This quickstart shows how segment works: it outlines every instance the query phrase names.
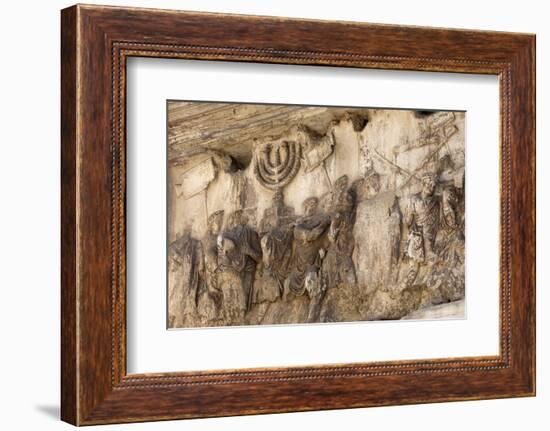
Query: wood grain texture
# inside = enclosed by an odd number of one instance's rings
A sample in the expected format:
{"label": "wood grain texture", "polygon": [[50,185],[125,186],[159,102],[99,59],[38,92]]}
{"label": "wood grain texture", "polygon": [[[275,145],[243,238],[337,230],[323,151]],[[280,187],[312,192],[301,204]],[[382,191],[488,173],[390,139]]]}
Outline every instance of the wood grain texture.
{"label": "wood grain texture", "polygon": [[76,8],[68,9],[62,16],[61,35],[61,170],[61,253],[62,257],[61,276],[62,289],[61,294],[61,311],[62,315],[61,328],[61,416],[63,420],[73,423],[77,422],[78,397],[77,392],[77,327],[76,238],[76,109],[77,91],[76,74],[77,55],[76,42]]}
{"label": "wood grain texture", "polygon": [[[357,407],[535,395],[535,182],[534,101],[535,39],[533,35],[350,23],[91,6],[76,6],[62,11],[62,415],[63,420],[78,425],[103,423]],[[138,56],[275,63],[496,74],[501,82],[501,349],[499,357],[469,358],[283,368],[127,375],[125,364],[125,135],[126,60],[130,56]]]}

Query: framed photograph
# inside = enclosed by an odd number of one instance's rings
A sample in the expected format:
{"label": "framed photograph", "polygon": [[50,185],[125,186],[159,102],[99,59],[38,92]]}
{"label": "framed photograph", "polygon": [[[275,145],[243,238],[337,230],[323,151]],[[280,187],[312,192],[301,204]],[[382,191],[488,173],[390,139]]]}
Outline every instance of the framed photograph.
{"label": "framed photograph", "polygon": [[62,350],[61,416],[68,423],[83,425],[528,396],[535,395],[535,36],[525,34],[81,5],[62,10],[62,152]]}

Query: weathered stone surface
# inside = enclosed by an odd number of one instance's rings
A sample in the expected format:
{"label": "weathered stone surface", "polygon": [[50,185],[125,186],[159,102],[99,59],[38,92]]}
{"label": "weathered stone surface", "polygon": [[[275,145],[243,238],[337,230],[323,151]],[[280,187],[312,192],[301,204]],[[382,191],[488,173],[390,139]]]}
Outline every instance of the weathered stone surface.
{"label": "weathered stone surface", "polygon": [[194,166],[182,174],[180,179],[175,183],[178,196],[182,196],[186,200],[207,188],[211,181],[215,180],[216,172],[212,158],[208,158],[199,164]]}
{"label": "weathered stone surface", "polygon": [[356,248],[354,254],[354,259],[356,263],[358,276],[358,283],[363,289],[365,293],[369,294],[381,287],[395,284],[398,273],[392,265],[392,251],[391,242],[395,233],[390,231],[394,225],[389,215],[389,210],[392,206],[395,199],[394,191],[388,191],[359,203],[357,209],[357,215],[354,230],[354,235],[356,239]]}
{"label": "weathered stone surface", "polygon": [[401,318],[404,320],[413,320],[436,319],[448,319],[465,318],[465,300],[463,299],[451,302],[433,306],[418,309]]}
{"label": "weathered stone surface", "polygon": [[[464,273],[464,113],[269,105],[170,102],[168,108],[168,213],[169,257],[169,321],[171,327],[327,322],[398,319],[434,305],[463,300],[465,294]],[[445,317],[459,313],[460,308],[423,315]]]}

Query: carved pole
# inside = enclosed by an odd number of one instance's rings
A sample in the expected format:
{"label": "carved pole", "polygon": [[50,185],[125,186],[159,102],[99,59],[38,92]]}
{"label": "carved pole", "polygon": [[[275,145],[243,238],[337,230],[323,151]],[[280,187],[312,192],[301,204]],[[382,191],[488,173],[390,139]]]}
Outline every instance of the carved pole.
{"label": "carved pole", "polygon": [[328,171],[326,167],[325,161],[322,162],[323,171],[324,173],[330,189],[331,187],[332,189],[332,183],[328,174]]}
{"label": "carved pole", "polygon": [[207,192],[208,188],[209,187],[205,188],[203,192],[204,200],[204,208],[205,224],[207,231],[208,229],[208,211]]}
{"label": "carved pole", "polygon": [[[326,159],[324,159],[322,163],[323,171],[327,180],[329,187],[330,190],[332,187],[332,182],[328,173],[328,171],[326,167]],[[331,130],[332,141],[335,145],[336,141],[333,129]]]}

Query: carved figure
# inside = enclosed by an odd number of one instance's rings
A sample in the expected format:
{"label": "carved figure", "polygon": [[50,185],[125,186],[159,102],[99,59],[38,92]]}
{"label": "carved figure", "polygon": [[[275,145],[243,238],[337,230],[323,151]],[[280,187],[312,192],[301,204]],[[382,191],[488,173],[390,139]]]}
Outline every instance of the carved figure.
{"label": "carved figure", "polygon": [[307,275],[313,272],[317,273],[321,265],[322,258],[324,257],[326,242],[326,238],[325,234],[330,222],[330,218],[326,214],[317,213],[318,205],[318,199],[314,197],[310,197],[303,202],[304,215],[297,220],[293,233],[294,237],[293,249],[292,254],[294,258],[293,265],[291,273],[285,282],[285,292],[289,292],[297,296],[302,295],[305,291],[305,280]]}
{"label": "carved figure", "polygon": [[[294,236],[293,228],[288,226],[276,228],[265,234],[261,239],[261,243],[263,262],[264,279],[260,288],[257,299],[258,302],[269,301],[273,301],[278,298],[282,298],[284,293],[284,283],[290,272],[292,261],[292,248]],[[275,282],[276,290],[272,288],[271,283]],[[268,276],[271,280],[265,280]]]}
{"label": "carved figure", "polygon": [[278,189],[274,194],[272,207],[268,208],[264,211],[264,214],[259,226],[259,233],[262,235],[278,227],[291,224],[295,220],[294,208],[284,205],[284,196],[282,190]]}
{"label": "carved figure", "polygon": [[343,283],[355,285],[356,281],[355,267],[352,258],[355,242],[353,235],[353,227],[355,216],[354,212],[355,208],[355,200],[353,195],[348,188],[348,179],[347,175],[343,175],[335,181],[333,189],[329,196],[325,207],[331,216],[331,221],[328,233],[328,245],[327,254],[323,264],[324,281],[327,283],[327,287],[336,287]]}
{"label": "carved figure", "polygon": [[442,220],[441,227],[436,240],[436,251],[440,259],[445,261],[449,266],[455,266],[464,263],[464,222],[463,201],[463,196],[455,186],[450,186],[443,189],[442,200]]}
{"label": "carved figure", "polygon": [[203,240],[205,276],[205,288],[201,293],[199,299],[199,313],[204,321],[211,321],[217,319],[219,315],[220,308],[222,305],[222,293],[218,285],[218,254],[217,237],[221,230],[223,222],[224,210],[219,210],[210,215],[208,219],[208,234]]}
{"label": "carved figure", "polygon": [[168,271],[170,291],[169,292],[169,321],[171,327],[177,327],[185,325],[187,321],[193,321],[197,316],[198,297],[204,280],[204,256],[201,242],[192,238],[188,231],[183,236],[170,245],[168,253]]}
{"label": "carved figure", "polygon": [[328,213],[334,214],[338,212],[342,214],[351,214],[354,208],[354,199],[352,194],[348,188],[349,179],[347,175],[343,175],[337,179],[334,183],[332,191],[325,197],[323,204],[323,209]]}
{"label": "carved figure", "polygon": [[224,212],[223,210],[219,210],[210,215],[208,219],[208,234],[203,243],[205,254],[205,258],[206,280],[208,291],[213,292],[218,292],[219,290],[216,276],[218,268],[218,255],[217,238],[222,228]]}
{"label": "carved figure", "polygon": [[230,292],[229,297],[234,298],[236,303],[231,305],[236,309],[249,310],[252,304],[254,282],[257,263],[261,262],[261,249],[258,235],[252,228],[247,225],[247,220],[245,216],[243,210],[237,210],[232,214],[231,219],[234,226],[218,236],[219,260],[220,273],[222,282],[222,291],[224,295],[224,304],[227,289],[235,289],[235,284],[234,277],[230,277],[230,283],[224,287],[224,283],[228,277],[225,275],[228,273],[238,274],[241,280],[240,289],[242,292],[242,300],[240,293]]}
{"label": "carved figure", "polygon": [[333,131],[338,122],[336,121],[331,121],[324,136],[320,135],[303,126],[299,126],[295,128],[295,133],[303,148],[303,160],[306,172],[310,172],[319,166],[323,166],[326,172],[324,165],[325,160],[332,154],[335,143]]}
{"label": "carved figure", "polygon": [[323,268],[324,280],[327,288],[337,287],[344,283],[351,285],[356,285],[356,278],[355,267],[352,258],[353,251],[355,246],[355,241],[353,234],[352,215],[339,212],[332,217],[328,233],[328,246],[326,256],[323,262]]}
{"label": "carved figure", "polygon": [[427,259],[433,261],[435,256],[434,251],[434,245],[437,232],[439,226],[440,204],[439,198],[435,194],[437,179],[434,174],[429,173],[421,176],[422,186],[422,190],[411,198],[411,203],[408,213],[407,224],[410,229],[409,244],[408,251],[409,257],[418,262],[423,262]]}
{"label": "carved figure", "polygon": [[[427,274],[428,285],[439,285],[444,283],[444,278],[455,277],[452,273],[452,269],[461,267],[464,263],[464,243],[462,204],[459,191],[453,186],[446,186],[438,197],[435,193],[437,178],[432,174],[426,174],[422,179],[422,191],[411,198],[411,208],[408,216],[409,234],[406,253],[411,260],[409,270],[401,288],[412,286],[419,272],[419,266],[427,263],[431,264],[430,274]],[[452,281],[455,285],[459,284],[463,286],[463,276],[462,280]],[[437,283],[432,282],[437,279]]]}
{"label": "carved figure", "polygon": [[326,252],[327,239],[326,234],[331,219],[325,214],[317,212],[319,200],[315,197],[310,197],[304,201],[303,206],[304,212],[304,216],[298,219],[294,228],[294,240],[292,254],[293,258],[292,263],[292,269],[288,277],[285,281],[285,295],[287,299],[292,296],[301,296],[307,291],[310,301],[310,313],[315,308],[323,288],[319,274],[322,262]]}
{"label": "carved figure", "polygon": [[377,172],[373,171],[365,179],[365,193],[368,199],[369,198],[376,196],[380,190],[381,186],[380,181],[380,176]]}

